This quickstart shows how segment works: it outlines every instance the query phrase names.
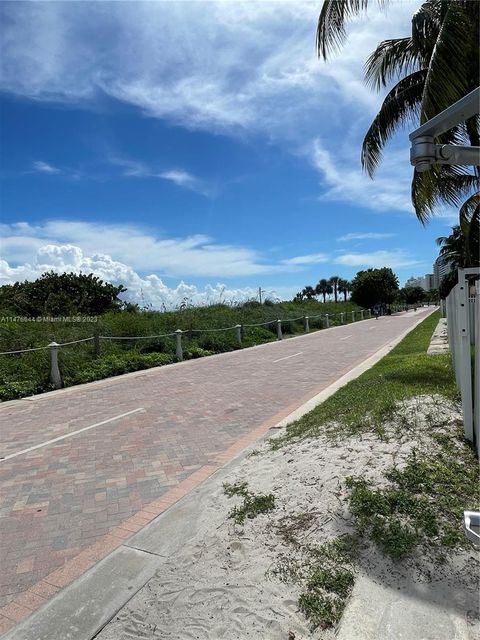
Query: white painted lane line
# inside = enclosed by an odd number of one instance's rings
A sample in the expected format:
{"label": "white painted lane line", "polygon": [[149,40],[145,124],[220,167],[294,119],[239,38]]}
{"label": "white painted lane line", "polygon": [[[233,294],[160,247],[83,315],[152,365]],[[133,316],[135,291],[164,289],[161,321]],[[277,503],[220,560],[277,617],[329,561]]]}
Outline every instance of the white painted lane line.
{"label": "white painted lane line", "polygon": [[287,356],[281,358],[273,361],[273,363],[276,363],[281,361],[284,360],[295,357],[302,354],[304,352],[300,352]]}
{"label": "white painted lane line", "polygon": [[339,339],[341,340],[345,340],[353,336],[351,335],[353,334],[351,334],[341,338]]}
{"label": "white painted lane line", "polygon": [[114,421],[145,410],[144,408],[138,408],[113,417],[78,430],[58,437],[20,451],[6,456],[0,459],[1,462],[32,451],[49,445],[54,443],[74,436],[78,434]]}

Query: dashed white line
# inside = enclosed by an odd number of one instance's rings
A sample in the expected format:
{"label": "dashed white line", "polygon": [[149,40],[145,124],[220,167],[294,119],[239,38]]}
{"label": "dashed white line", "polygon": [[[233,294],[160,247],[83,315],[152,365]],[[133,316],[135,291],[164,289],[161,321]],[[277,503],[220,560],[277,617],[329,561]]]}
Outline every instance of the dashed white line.
{"label": "dashed white line", "polygon": [[349,334],[351,335],[348,335],[344,337],[340,338],[340,340],[345,340],[351,337],[352,337],[353,334]]}
{"label": "dashed white line", "polygon": [[276,363],[281,361],[284,360],[295,357],[302,354],[304,352],[300,352],[287,356],[281,358],[273,361],[273,363]]}
{"label": "dashed white line", "polygon": [[20,451],[6,456],[0,459],[0,462],[7,460],[32,451],[49,445],[54,443],[74,436],[78,434],[128,416],[138,412],[146,411],[144,408],[138,408],[122,414],[121,414],[70,433],[58,437]]}

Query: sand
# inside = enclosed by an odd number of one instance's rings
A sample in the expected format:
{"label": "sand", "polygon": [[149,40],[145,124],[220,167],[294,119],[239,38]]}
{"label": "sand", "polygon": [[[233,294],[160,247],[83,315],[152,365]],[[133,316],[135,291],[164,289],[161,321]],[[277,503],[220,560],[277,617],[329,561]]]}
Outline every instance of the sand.
{"label": "sand", "polygon": [[[123,608],[98,636],[98,640],[118,640],[152,638],[170,639],[235,640],[252,638],[268,640],[303,640],[310,639],[333,640],[334,630],[312,630],[297,605],[302,585],[281,580],[276,572],[286,562],[298,559],[298,554],[281,536],[282,526],[297,515],[310,513],[308,527],[298,535],[312,544],[321,544],[343,533],[353,532],[353,522],[347,507],[346,477],[356,475],[378,481],[384,471],[394,463],[401,465],[414,445],[426,446],[429,442],[428,433],[429,415],[442,415],[446,426],[461,418],[457,407],[440,397],[424,398],[408,401],[400,412],[403,416],[386,427],[391,437],[385,443],[372,434],[343,439],[337,446],[322,437],[302,441],[273,452],[266,442],[255,447],[257,454],[241,458],[224,473],[216,474],[205,483],[201,493],[190,503],[195,519],[184,518],[181,527],[192,527],[187,535],[178,529],[178,545],[174,540],[165,545],[165,557],[158,572]],[[363,551],[361,564],[377,580],[411,580],[413,566],[416,581],[419,585],[437,580],[438,588],[448,594],[454,590],[460,606],[469,611],[471,638],[475,638],[475,575],[464,570],[474,557],[467,545],[455,553],[439,575],[432,575],[432,565],[427,557],[419,564],[417,557],[394,565],[371,547]],[[233,483],[247,481],[252,492],[275,495],[275,510],[247,521],[242,527],[227,517],[232,507],[240,502],[238,497],[228,498],[224,493],[223,482]]]}

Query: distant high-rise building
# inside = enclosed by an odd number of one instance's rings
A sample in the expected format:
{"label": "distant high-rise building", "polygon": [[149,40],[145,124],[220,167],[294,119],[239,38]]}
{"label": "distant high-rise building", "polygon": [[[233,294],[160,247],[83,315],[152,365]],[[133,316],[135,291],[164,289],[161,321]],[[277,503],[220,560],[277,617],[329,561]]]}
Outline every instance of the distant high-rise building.
{"label": "distant high-rise building", "polygon": [[425,290],[425,291],[429,291],[434,288],[434,278],[433,274],[427,274],[424,276],[411,276],[405,283],[405,288],[419,287]]}
{"label": "distant high-rise building", "polygon": [[423,280],[422,276],[411,276],[405,283],[405,288],[410,288],[419,287],[423,288]]}
{"label": "distant high-rise building", "polygon": [[424,278],[425,282],[425,291],[429,291],[436,288],[434,284],[434,274],[426,274]]}
{"label": "distant high-rise building", "polygon": [[451,268],[451,261],[440,255],[435,261],[433,265],[433,280],[434,288],[438,289],[443,278],[450,272]]}

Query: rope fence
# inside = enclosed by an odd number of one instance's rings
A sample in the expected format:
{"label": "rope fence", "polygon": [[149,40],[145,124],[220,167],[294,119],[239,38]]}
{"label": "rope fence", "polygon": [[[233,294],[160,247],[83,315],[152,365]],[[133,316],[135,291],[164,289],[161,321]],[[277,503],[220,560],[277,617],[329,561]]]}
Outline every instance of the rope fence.
{"label": "rope fence", "polygon": [[[172,333],[143,336],[112,336],[96,335],[63,343],[52,342],[45,346],[1,352],[0,356],[6,356],[39,351],[49,349],[51,364],[50,378],[54,388],[60,388],[62,384],[58,363],[58,348],[94,341],[94,352],[96,356],[100,355],[100,341],[149,340],[176,337],[176,357],[178,361],[183,361],[182,335],[196,333],[211,333],[231,331],[235,330],[237,342],[241,348],[245,329],[269,326],[276,326],[277,341],[283,339],[282,325],[302,321],[304,326],[304,335],[310,332],[310,321],[319,318],[321,327],[329,328],[335,320],[341,325],[351,322],[372,318],[372,309],[356,309],[349,312],[329,313],[322,313],[311,316],[307,315],[294,318],[274,319],[265,322],[238,324],[233,326],[210,329],[178,329]],[[410,310],[414,305],[392,306],[394,312]]]}

